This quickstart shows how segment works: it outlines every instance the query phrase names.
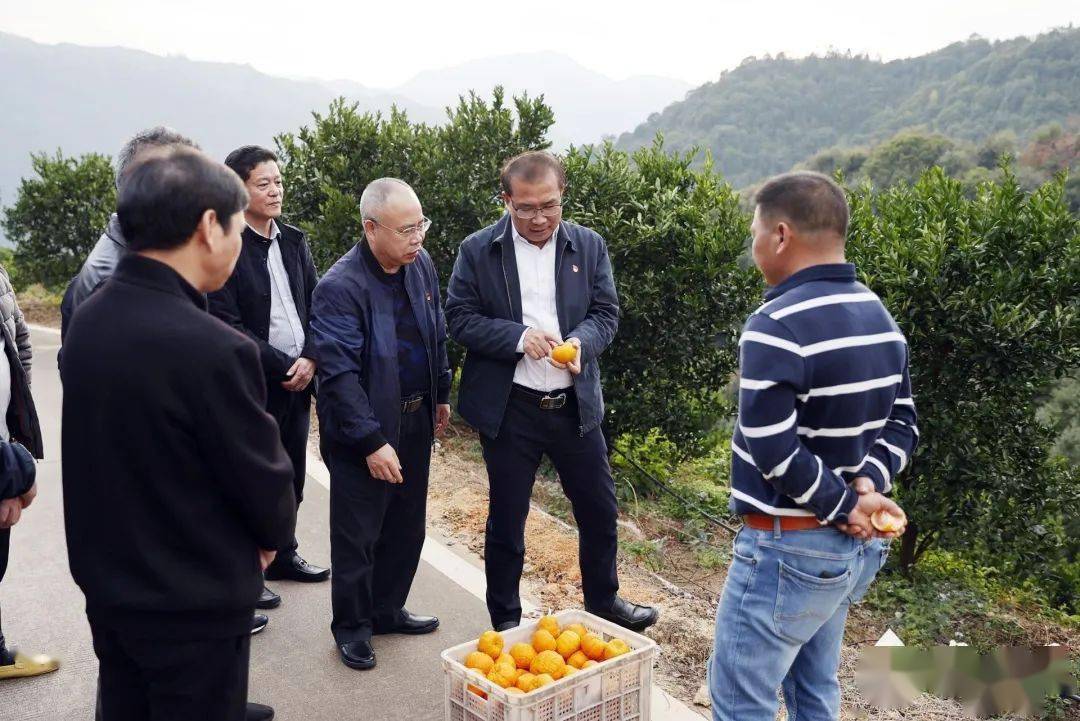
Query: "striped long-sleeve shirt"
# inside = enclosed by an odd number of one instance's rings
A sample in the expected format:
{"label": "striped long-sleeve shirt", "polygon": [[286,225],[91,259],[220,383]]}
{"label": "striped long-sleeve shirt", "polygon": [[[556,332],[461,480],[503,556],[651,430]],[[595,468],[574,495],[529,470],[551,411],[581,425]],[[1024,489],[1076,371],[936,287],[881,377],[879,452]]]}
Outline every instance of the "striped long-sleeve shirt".
{"label": "striped long-sleeve shirt", "polygon": [[907,341],[877,296],[857,280],[853,264],[816,265],[798,272],[766,293],[766,302],[749,317],[740,338],[740,385],[738,423],[732,441],[733,456],[731,509],[736,514],[757,513],[792,516],[816,516],[821,522],[844,521],[858,498],[849,484],[856,476],[869,476],[881,493],[890,491],[893,478],[907,466],[919,438],[908,368]]}

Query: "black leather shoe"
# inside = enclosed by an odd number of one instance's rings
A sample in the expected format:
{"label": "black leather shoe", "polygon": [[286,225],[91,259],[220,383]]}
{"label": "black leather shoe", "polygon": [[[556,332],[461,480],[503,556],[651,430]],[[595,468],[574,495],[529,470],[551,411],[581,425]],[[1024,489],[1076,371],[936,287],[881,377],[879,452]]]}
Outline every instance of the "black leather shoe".
{"label": "black leather shoe", "polygon": [[294,552],[290,555],[283,557],[278,557],[266,570],[264,577],[268,580],[287,580],[312,583],[326,581],[329,577],[332,570],[310,564]]}
{"label": "black leather shoe", "polygon": [[516,627],[520,625],[520,622],[510,621],[506,621],[494,625],[494,630],[498,632],[506,631]]}
{"label": "black leather shoe", "polygon": [[250,702],[246,704],[245,721],[272,721],[275,715],[272,707],[265,705]]}
{"label": "black leather shoe", "polygon": [[265,586],[264,587],[259,599],[256,603],[255,608],[260,609],[274,609],[281,605],[281,597]]}
{"label": "black leather shoe", "polygon": [[585,607],[588,612],[619,625],[632,631],[639,632],[656,623],[659,617],[659,612],[656,608],[633,604],[617,596],[611,608],[604,610]]}
{"label": "black leather shoe", "polygon": [[255,635],[263,631],[269,623],[269,619],[266,615],[260,614],[255,614],[252,619],[251,635]]}
{"label": "black leather shoe", "polygon": [[391,625],[373,624],[373,633],[378,635],[387,634],[397,634],[420,635],[433,632],[440,626],[438,617],[414,615],[403,608],[397,622]]}
{"label": "black leather shoe", "polygon": [[347,666],[351,668],[361,670],[373,668],[376,664],[376,661],[373,649],[369,641],[362,640],[358,640],[339,644],[338,647],[342,662]]}

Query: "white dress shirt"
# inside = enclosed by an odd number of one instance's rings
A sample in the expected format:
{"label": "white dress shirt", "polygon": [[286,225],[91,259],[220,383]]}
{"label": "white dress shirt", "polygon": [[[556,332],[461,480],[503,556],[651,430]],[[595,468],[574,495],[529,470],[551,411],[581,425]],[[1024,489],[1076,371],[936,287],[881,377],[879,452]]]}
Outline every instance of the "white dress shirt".
{"label": "white dress shirt", "polygon": [[[557,314],[556,299],[555,266],[558,226],[548,241],[541,247],[534,245],[521,236],[511,222],[518,277],[521,294],[522,323],[530,328],[544,331],[562,340]],[[573,387],[573,378],[569,370],[554,368],[546,357],[536,361],[526,354],[518,361],[513,379],[514,383],[542,392]],[[525,334],[523,333],[517,345],[517,352],[523,352]]]}
{"label": "white dress shirt", "polygon": [[281,232],[275,221],[271,220],[268,256],[267,261],[270,278],[271,298],[268,341],[271,346],[292,358],[299,358],[305,344],[305,334],[296,309],[287,274],[283,262],[279,240]]}

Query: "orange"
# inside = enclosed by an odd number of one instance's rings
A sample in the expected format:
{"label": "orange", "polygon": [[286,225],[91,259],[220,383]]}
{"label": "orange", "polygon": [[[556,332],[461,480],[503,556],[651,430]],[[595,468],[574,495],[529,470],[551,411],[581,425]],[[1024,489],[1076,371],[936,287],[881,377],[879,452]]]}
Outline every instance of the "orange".
{"label": "orange", "polygon": [[520,688],[514,687],[509,687],[505,690],[510,694],[525,694]]}
{"label": "orange", "polygon": [[567,343],[563,343],[552,348],[551,353],[551,357],[554,361],[562,364],[566,364],[574,361],[577,356],[577,349],[573,344]]}
{"label": "orange", "polygon": [[495,662],[491,657],[485,653],[478,651],[473,651],[468,654],[465,659],[464,664],[466,668],[476,669],[485,675],[490,671]]}
{"label": "orange", "polygon": [[487,675],[487,679],[492,682],[503,688],[507,688],[515,683],[514,674],[514,670],[510,669],[504,665],[497,664]]}
{"label": "orange", "polygon": [[581,650],[588,658],[597,661],[603,658],[606,644],[602,638],[594,634],[588,633],[581,639]]}
{"label": "orange", "polygon": [[536,655],[535,649],[529,643],[516,643],[510,649],[509,654],[513,659],[517,667],[523,669],[527,669]]}
{"label": "orange", "polygon": [[627,653],[631,650],[626,643],[620,639],[614,638],[608,642],[604,654],[604,660],[608,660]]}
{"label": "orange", "polygon": [[575,623],[568,626],[563,630],[572,631],[578,634],[580,638],[584,638],[589,632],[583,625],[579,623]]}
{"label": "orange", "polygon": [[536,676],[535,688],[540,688],[554,683],[555,680],[550,674],[544,673]]}
{"label": "orange", "polygon": [[599,665],[598,661],[592,659],[588,659],[590,660],[585,661],[580,668],[583,670]]}
{"label": "orange", "polygon": [[883,509],[881,509],[872,514],[871,519],[871,523],[877,531],[886,532],[891,532],[898,531],[902,527],[903,517],[896,516]]}
{"label": "orange", "polygon": [[579,672],[579,669],[569,665],[564,666],[564,678],[570,676],[575,673]]}
{"label": "orange", "polygon": [[492,630],[483,632],[478,640],[477,646],[477,650],[488,655],[493,659],[497,659],[502,652],[504,642],[501,634]]}
{"label": "orange", "polygon": [[556,640],[556,650],[565,660],[578,651],[581,643],[580,637],[575,631],[564,631]]}
{"label": "orange", "polygon": [[572,667],[579,669],[581,669],[585,663],[589,660],[587,656],[582,651],[578,650],[571,655],[567,660],[567,664]]}
{"label": "orange", "polygon": [[555,638],[547,629],[540,629],[533,634],[531,644],[537,653],[541,653],[545,651],[554,651],[557,647]]}
{"label": "orange", "polygon": [[536,684],[537,676],[527,671],[525,671],[519,675],[515,686],[526,693],[533,690],[537,687]]}
{"label": "orange", "polygon": [[510,665],[512,668],[517,666],[515,658],[511,654],[507,653],[502,653],[495,659],[495,663],[497,664],[501,663]]}
{"label": "orange", "polygon": [[547,674],[556,680],[560,679],[564,674],[566,665],[564,659],[556,652],[552,650],[546,650],[538,654],[530,666],[530,671],[534,674],[540,675]]}
{"label": "orange", "polygon": [[557,638],[560,633],[558,622],[553,616],[547,615],[540,618],[537,624],[537,628],[548,631],[552,636],[553,638]]}

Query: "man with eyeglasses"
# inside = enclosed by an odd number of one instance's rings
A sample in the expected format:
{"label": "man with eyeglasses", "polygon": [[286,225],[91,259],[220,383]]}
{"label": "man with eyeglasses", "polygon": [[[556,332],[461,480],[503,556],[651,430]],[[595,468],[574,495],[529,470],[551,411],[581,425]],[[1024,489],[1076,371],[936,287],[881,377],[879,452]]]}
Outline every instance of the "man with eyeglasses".
{"label": "man with eyeglasses", "polygon": [[[579,555],[585,610],[635,631],[656,623],[658,610],[628,602],[618,596],[616,524],[618,509],[602,431],[603,404],[597,360],[617,331],[619,306],[605,241],[593,230],[562,220],[562,196],[566,181],[562,163],[551,153],[534,150],[508,160],[500,175],[507,215],[462,241],[448,288],[446,314],[450,335],[467,349],[459,390],[459,413],[479,431],[490,487],[485,546],[488,609],[493,626],[500,631],[519,625],[521,613],[519,586],[524,557],[524,532],[535,475],[543,455],[550,457],[572,507],[579,531]],[[564,341],[576,347],[576,358],[565,364],[553,360],[552,349]]]}
{"label": "man with eyeglasses", "polygon": [[[234,270],[223,288],[207,295],[210,312],[253,340],[258,345],[261,364],[260,380],[267,388],[267,410],[278,424],[282,442],[293,465],[293,487],[298,506],[303,499],[311,402],[316,362],[308,326],[312,294],[318,279],[305,235],[297,228],[281,221],[284,188],[276,154],[267,149],[249,144],[232,151],[223,162],[242,179],[249,196],[242,236],[242,250]],[[265,573],[266,580],[287,580],[312,583],[327,580],[331,570],[308,563],[298,552],[298,542],[294,537],[286,547],[280,549]],[[271,609],[281,605],[280,596],[265,586],[256,608]]]}
{"label": "man with eyeglasses", "polygon": [[367,669],[375,666],[373,634],[426,634],[438,629],[438,618],[413,614],[404,607],[418,564],[424,540],[429,469],[433,435],[442,433],[449,421],[450,373],[438,277],[423,242],[430,224],[413,189],[399,179],[383,178],[371,182],[362,193],[360,205],[364,234],[359,243],[337,261],[315,288],[310,327],[318,359],[320,446],[331,476],[330,508],[333,617],[331,627],[343,664],[353,669]]}

